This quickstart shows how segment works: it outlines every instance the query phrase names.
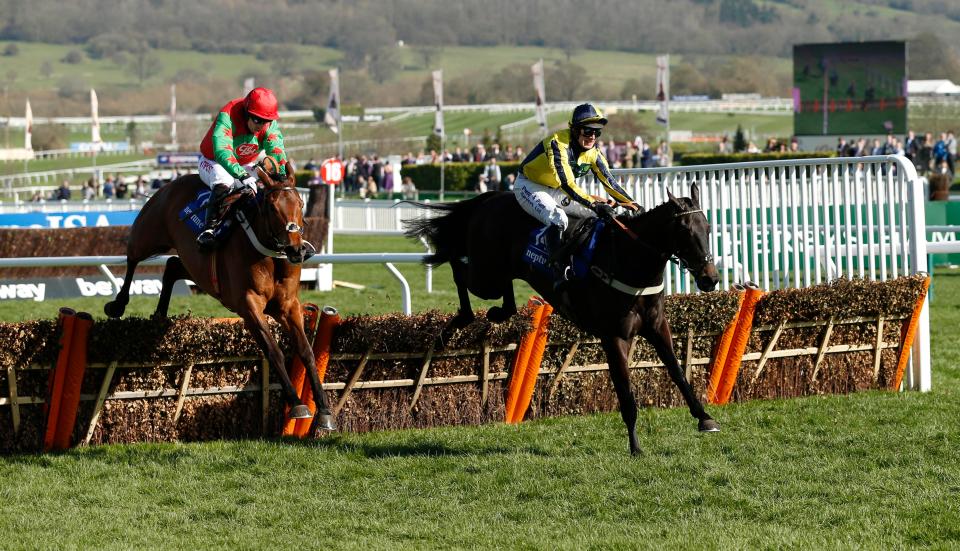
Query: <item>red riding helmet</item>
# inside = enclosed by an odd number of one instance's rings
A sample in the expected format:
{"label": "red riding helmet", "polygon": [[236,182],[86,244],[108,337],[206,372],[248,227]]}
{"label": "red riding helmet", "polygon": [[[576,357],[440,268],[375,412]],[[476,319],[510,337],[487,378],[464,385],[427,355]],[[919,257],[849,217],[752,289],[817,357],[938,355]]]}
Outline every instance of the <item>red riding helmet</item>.
{"label": "red riding helmet", "polygon": [[267,88],[259,87],[251,90],[245,99],[245,108],[248,113],[265,120],[276,120],[279,118],[278,111],[278,101],[273,91]]}

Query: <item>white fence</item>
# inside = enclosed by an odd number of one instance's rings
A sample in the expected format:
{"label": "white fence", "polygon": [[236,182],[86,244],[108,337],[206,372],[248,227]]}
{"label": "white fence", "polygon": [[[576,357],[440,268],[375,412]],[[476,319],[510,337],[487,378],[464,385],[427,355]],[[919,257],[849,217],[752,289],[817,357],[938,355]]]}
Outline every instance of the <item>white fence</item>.
{"label": "white fence", "polygon": [[[729,289],[733,284],[750,281],[767,290],[827,283],[841,277],[881,280],[928,271],[923,184],[911,162],[901,156],[878,156],[874,157],[772,161],[685,167],[613,170],[636,200],[650,208],[667,200],[666,189],[677,196],[689,196],[691,183],[699,184],[701,204],[713,228],[710,246],[720,272],[722,289]],[[399,234],[401,219],[424,215],[408,204],[392,205],[381,202],[346,202],[338,204],[333,229],[338,232]],[[907,386],[923,390],[930,389],[929,322],[927,304],[922,311],[912,370],[908,373]],[[689,275],[669,263],[665,275],[665,292],[697,292]],[[590,193],[602,194],[601,188],[589,178],[581,183]]]}

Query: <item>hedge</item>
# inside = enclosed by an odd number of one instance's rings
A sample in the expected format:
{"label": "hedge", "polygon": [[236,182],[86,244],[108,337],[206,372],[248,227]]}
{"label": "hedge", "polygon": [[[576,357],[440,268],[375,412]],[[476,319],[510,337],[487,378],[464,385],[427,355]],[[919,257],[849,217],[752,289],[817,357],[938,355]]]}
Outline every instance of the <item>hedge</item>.
{"label": "hedge", "polygon": [[817,151],[815,152],[786,152],[722,154],[716,153],[688,153],[678,157],[678,165],[687,166],[760,161],[821,158],[837,156],[833,151]]}
{"label": "hedge", "polygon": [[[450,191],[469,191],[474,190],[480,176],[485,170],[487,163],[470,163],[452,162],[444,164],[444,189]],[[440,190],[440,164],[425,164],[423,165],[403,165],[401,171],[402,177],[410,177],[419,190]],[[504,162],[499,163],[502,179],[506,179],[508,174],[517,174],[520,162]]]}

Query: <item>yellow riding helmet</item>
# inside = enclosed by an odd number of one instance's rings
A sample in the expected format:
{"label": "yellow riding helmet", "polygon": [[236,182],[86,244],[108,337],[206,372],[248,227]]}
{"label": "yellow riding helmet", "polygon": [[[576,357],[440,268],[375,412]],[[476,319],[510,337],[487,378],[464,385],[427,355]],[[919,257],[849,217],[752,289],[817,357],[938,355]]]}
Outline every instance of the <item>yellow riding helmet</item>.
{"label": "yellow riding helmet", "polygon": [[589,124],[594,124],[607,125],[608,119],[602,115],[601,111],[593,105],[589,103],[585,103],[577,106],[574,110],[570,121],[568,124],[570,128],[579,127]]}

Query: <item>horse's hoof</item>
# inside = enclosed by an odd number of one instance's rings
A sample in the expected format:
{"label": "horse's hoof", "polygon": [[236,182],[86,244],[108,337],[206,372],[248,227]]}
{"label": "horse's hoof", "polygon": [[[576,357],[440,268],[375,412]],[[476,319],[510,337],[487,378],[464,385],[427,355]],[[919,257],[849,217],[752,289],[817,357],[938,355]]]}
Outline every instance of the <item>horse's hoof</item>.
{"label": "horse's hoof", "polygon": [[712,419],[704,419],[700,420],[698,428],[700,432],[720,432],[720,428],[718,423]]}
{"label": "horse's hoof", "polygon": [[125,305],[121,305],[116,301],[112,301],[104,304],[104,312],[107,317],[112,318],[120,318],[123,314],[125,310]]}
{"label": "horse's hoof", "polygon": [[487,318],[489,322],[496,323],[500,323],[505,321],[512,317],[513,313],[509,312],[502,307],[494,306],[489,309],[487,313]]}
{"label": "horse's hoof", "polygon": [[316,428],[321,429],[319,430],[333,431],[337,430],[337,426],[331,413],[326,411],[326,413],[320,412],[317,417],[317,423]]}
{"label": "horse's hoof", "polygon": [[291,419],[306,419],[314,417],[306,405],[300,404],[292,408],[289,415]]}

